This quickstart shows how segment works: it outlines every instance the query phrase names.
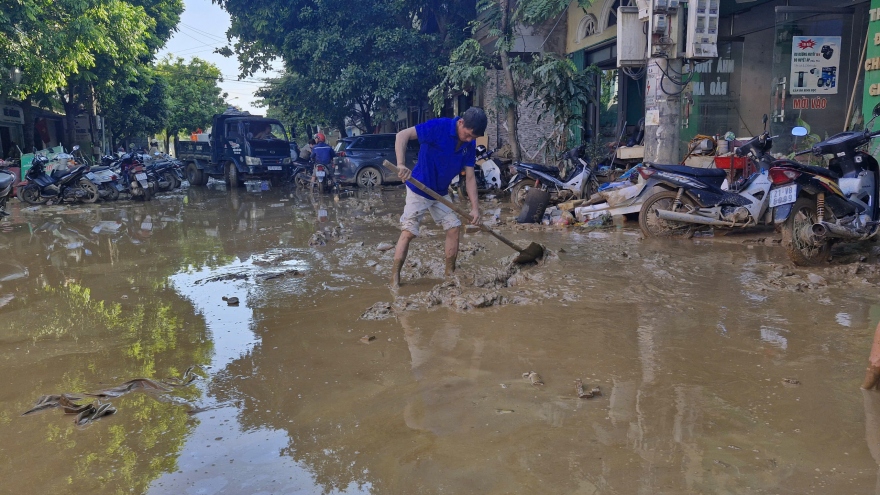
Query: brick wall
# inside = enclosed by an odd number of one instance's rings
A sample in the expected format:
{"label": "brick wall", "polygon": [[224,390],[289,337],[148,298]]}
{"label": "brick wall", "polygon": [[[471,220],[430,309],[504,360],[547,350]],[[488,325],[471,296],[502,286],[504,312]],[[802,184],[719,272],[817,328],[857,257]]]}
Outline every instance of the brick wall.
{"label": "brick wall", "polygon": [[[518,108],[518,135],[524,161],[543,163],[550,163],[540,151],[542,138],[546,139],[552,131],[552,120],[546,117],[539,123],[537,121],[540,112],[539,108],[528,108],[528,101],[521,101]],[[496,148],[508,142],[508,132],[505,115],[500,115],[491,105],[498,92],[498,87],[504,87],[503,72],[498,70],[488,72],[489,81],[483,91],[481,102],[489,115],[489,123],[486,134],[490,148]]]}

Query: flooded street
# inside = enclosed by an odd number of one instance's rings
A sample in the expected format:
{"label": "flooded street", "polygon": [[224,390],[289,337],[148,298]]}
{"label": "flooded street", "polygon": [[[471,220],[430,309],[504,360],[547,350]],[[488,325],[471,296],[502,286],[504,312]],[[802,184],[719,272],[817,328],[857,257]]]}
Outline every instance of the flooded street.
{"label": "flooded street", "polygon": [[[34,208],[11,202],[12,216],[0,224],[0,372],[5,376],[0,391],[0,476],[5,494],[54,492],[179,494],[304,493],[880,493],[880,392],[859,390],[879,316],[880,265],[872,243],[859,246],[861,254],[836,256],[833,264],[810,270],[791,267],[783,250],[767,243],[707,240],[642,240],[635,221],[600,230],[500,228],[522,247],[535,240],[552,251],[541,265],[519,268],[506,266],[515,252],[485,233],[465,234],[456,280],[443,281],[443,232],[428,218],[426,235],[413,242],[398,295],[387,286],[393,252],[376,247],[396,241],[404,194],[400,188],[332,197],[279,189],[258,194],[196,187],[150,201]],[[79,401],[111,402],[117,413],[78,426],[59,407],[22,416],[43,395],[102,391],[141,377],[173,384],[191,366],[198,377],[192,384]],[[506,202],[484,205],[484,210],[504,220],[512,215]],[[576,397],[575,380],[601,392],[587,400]],[[538,373],[545,385],[534,385],[523,373]]]}

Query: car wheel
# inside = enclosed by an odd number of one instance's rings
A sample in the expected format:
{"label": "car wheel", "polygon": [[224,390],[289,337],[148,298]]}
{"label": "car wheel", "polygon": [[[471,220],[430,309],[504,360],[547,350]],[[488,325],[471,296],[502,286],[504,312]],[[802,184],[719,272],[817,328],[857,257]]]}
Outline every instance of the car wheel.
{"label": "car wheel", "polygon": [[380,171],[372,167],[365,167],[357,173],[356,180],[357,185],[364,188],[381,186],[383,182],[382,175]]}

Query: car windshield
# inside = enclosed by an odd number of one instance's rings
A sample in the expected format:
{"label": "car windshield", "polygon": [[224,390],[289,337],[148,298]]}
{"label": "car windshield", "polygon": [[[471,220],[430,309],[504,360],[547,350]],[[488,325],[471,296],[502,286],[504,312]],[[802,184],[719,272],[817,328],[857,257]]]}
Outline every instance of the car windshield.
{"label": "car windshield", "polygon": [[284,140],[288,140],[284,129],[282,125],[278,123],[256,122],[250,122],[248,125],[248,132],[251,139],[271,140],[275,139]]}

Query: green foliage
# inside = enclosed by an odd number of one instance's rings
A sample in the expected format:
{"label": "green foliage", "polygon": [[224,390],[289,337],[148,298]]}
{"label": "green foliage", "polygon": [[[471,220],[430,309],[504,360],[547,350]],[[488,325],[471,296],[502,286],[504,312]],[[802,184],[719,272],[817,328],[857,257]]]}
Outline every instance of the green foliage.
{"label": "green foliage", "polygon": [[210,125],[214,114],[223,112],[227,106],[224,100],[226,96],[218,85],[222,78],[220,71],[216,66],[197,57],[192,58],[188,64],[183,58],[169,56],[159,61],[156,67],[156,73],[165,79],[168,85],[167,95],[168,111],[167,127],[169,135],[176,135],[181,132],[190,132],[200,127],[204,128]]}
{"label": "green foliage", "polygon": [[577,124],[580,114],[580,109],[585,108],[595,96],[597,89],[595,83],[597,74],[601,72],[596,66],[591,66],[579,71],[572,60],[554,55],[547,55],[535,59],[532,74],[532,82],[526,94],[531,100],[529,106],[540,110],[538,121],[550,117],[553,121],[553,131],[548,140],[559,154],[567,149],[567,142],[582,128]]}
{"label": "green foliage", "polygon": [[436,114],[440,114],[444,105],[444,101],[455,93],[462,92],[466,94],[487,82],[487,67],[489,63],[488,58],[476,40],[468,39],[453,51],[450,57],[449,64],[440,68],[443,79],[438,85],[429,90],[428,95]]}
{"label": "green foliage", "polygon": [[169,83],[151,67],[142,66],[139,71],[132,73],[128,79],[103,86],[99,90],[99,99],[104,110],[104,116],[115,138],[125,136],[154,134],[166,128],[170,114],[169,103]]}
{"label": "green foliage", "polygon": [[[466,23],[473,15],[472,6],[469,14],[464,1],[445,4],[432,2],[369,0],[353,3],[347,0],[326,0],[319,2],[308,0],[217,0],[231,16],[231,27],[228,34],[238,40],[234,47],[244,73],[249,74],[268,65],[275,56],[283,59],[287,77],[273,83],[262,95],[267,104],[305,107],[300,113],[309,115],[319,121],[340,120],[330,109],[340,107],[353,122],[365,132],[371,132],[375,122],[391,115],[395,107],[405,107],[409,101],[420,101],[441,78],[436,69],[446,59],[449,49],[464,40]],[[277,98],[277,88],[286,88],[297,100]]]}

